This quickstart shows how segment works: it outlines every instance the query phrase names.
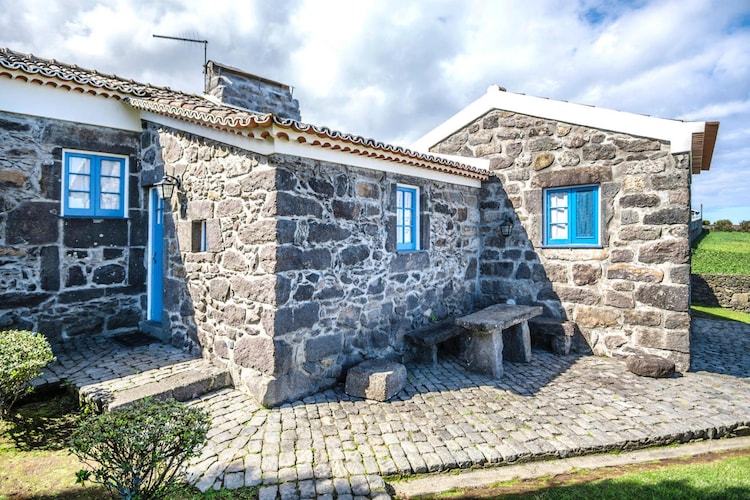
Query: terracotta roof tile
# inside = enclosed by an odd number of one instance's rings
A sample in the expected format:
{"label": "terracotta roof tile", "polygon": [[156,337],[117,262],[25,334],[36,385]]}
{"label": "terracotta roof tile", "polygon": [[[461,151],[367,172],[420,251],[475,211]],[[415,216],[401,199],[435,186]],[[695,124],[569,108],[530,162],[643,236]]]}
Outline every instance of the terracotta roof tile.
{"label": "terracotta roof tile", "polygon": [[135,108],[209,127],[252,137],[268,137],[270,128],[275,127],[283,130],[276,133],[276,138],[289,140],[289,135],[284,130],[303,135],[296,138],[298,142],[420,167],[481,180],[488,179],[487,171],[477,167],[392,145],[371,139],[283,118],[270,114],[256,114],[243,109],[217,103],[204,97],[139,82],[31,55],[0,47],[0,76],[22,79],[41,84],[52,84],[62,88],[81,91],[123,100]]}

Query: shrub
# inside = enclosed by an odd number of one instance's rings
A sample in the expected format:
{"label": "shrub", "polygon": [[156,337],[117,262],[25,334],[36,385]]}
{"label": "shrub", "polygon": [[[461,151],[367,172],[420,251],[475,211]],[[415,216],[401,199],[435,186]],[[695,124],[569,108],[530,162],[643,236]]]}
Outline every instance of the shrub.
{"label": "shrub", "polygon": [[0,332],[0,418],[4,418],[17,399],[27,394],[33,390],[30,381],[41,374],[41,369],[55,359],[48,341],[42,334],[24,330],[9,330]]}
{"label": "shrub", "polygon": [[750,221],[742,221],[739,225],[739,230],[742,232],[750,232]]}
{"label": "shrub", "polygon": [[717,231],[733,231],[733,225],[731,221],[726,219],[721,219],[723,220],[719,220],[714,223],[714,229]]}
{"label": "shrub", "polygon": [[703,225],[709,225],[711,224],[709,220],[705,219],[703,219],[702,224]]}
{"label": "shrub", "polygon": [[105,486],[112,496],[132,500],[159,499],[168,494],[177,484],[185,462],[196,455],[205,442],[211,419],[205,410],[187,406],[172,400],[163,401],[147,398],[120,410],[85,418],[73,434],[71,441],[72,452],[90,468],[77,472],[77,483],[89,481]]}

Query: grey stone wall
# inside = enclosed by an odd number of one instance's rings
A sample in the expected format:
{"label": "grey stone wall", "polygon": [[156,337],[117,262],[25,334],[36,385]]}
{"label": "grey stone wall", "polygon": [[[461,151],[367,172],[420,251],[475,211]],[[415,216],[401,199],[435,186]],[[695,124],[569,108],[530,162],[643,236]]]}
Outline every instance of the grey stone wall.
{"label": "grey stone wall", "polygon": [[692,274],[691,279],[691,296],[694,303],[712,306],[717,306],[742,312],[750,312],[750,276],[746,275],[702,275]]}
{"label": "grey stone wall", "polygon": [[[144,256],[147,237],[146,214],[142,207],[137,154],[138,134],[110,129],[88,127],[79,124],[7,113],[0,115],[0,328],[25,328],[40,331],[53,341],[75,336],[135,329],[142,317],[146,278]],[[128,219],[61,218],[62,148],[130,156],[128,181],[130,185]]]}
{"label": "grey stone wall", "polygon": [[[488,113],[433,148],[436,152],[491,159],[492,180],[484,185],[480,198],[482,249],[480,261],[481,294],[485,303],[515,299],[518,303],[543,305],[547,315],[575,320],[595,354],[621,356],[633,351],[646,351],[673,359],[681,371],[689,368],[689,284],[690,276],[688,230],[690,218],[690,175],[688,154],[671,155],[666,143],[496,110]],[[543,189],[586,184],[599,184],[601,201],[601,248],[587,249],[543,248]],[[515,223],[512,236],[500,237],[499,225],[508,216]]]}
{"label": "grey stone wall", "polygon": [[[419,326],[473,310],[477,284],[479,236],[478,190],[341,165],[282,155],[262,156],[173,131],[156,129],[166,172],[183,176],[184,196],[172,212],[175,228],[168,279],[176,283],[186,279],[186,291],[171,288],[173,296],[166,303],[171,330],[189,335],[193,327],[204,356],[230,367],[236,384],[252,393],[262,404],[275,405],[332,385],[346,367],[370,357],[400,358],[404,353],[403,332]],[[395,251],[395,186],[398,181],[422,187],[422,251],[403,254]],[[208,252],[190,251],[198,221],[207,221]]]}
{"label": "grey stone wall", "polygon": [[209,62],[206,79],[207,85],[207,93],[214,96],[224,103],[263,114],[272,113],[280,117],[301,121],[301,116],[298,100],[292,97],[292,88],[286,85],[253,75],[242,72],[233,68],[226,67],[214,62]]}

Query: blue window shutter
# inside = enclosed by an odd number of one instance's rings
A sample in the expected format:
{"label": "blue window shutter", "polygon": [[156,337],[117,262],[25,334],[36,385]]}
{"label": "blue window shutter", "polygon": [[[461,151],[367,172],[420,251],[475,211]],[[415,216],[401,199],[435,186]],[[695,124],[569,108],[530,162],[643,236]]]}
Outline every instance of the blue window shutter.
{"label": "blue window shutter", "polygon": [[102,156],[88,153],[66,152],[64,156],[63,189],[63,204],[65,216],[72,217],[120,218],[125,217],[125,198],[127,177],[125,158]]}
{"label": "blue window shutter", "polygon": [[593,187],[575,189],[575,217],[573,226],[574,230],[572,236],[571,243],[576,244],[598,244],[598,238],[597,234],[598,228],[597,189]]}
{"label": "blue window shutter", "polygon": [[85,216],[93,213],[94,198],[93,193],[95,181],[95,168],[92,155],[67,153],[65,157],[64,162],[63,195],[65,215],[78,216]]}
{"label": "blue window shutter", "polygon": [[417,189],[403,186],[397,186],[396,214],[397,250],[402,251],[413,251],[418,249],[417,238],[418,202]]}
{"label": "blue window shutter", "polygon": [[544,244],[552,246],[597,246],[599,242],[599,217],[598,186],[583,186],[547,190],[544,199],[545,207]]}

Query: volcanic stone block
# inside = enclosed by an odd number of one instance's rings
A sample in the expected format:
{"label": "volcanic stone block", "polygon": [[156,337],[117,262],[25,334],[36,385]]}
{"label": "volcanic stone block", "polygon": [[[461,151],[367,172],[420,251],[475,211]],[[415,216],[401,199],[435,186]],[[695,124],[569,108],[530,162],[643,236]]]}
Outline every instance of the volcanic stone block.
{"label": "volcanic stone block", "polygon": [[404,388],[406,381],[406,368],[400,363],[385,360],[371,359],[351,368],[346,375],[345,392],[350,396],[383,401],[389,400]]}
{"label": "volcanic stone block", "polygon": [[569,354],[571,349],[572,340],[576,333],[576,324],[570,321],[544,317],[531,318],[528,323],[532,340],[536,337],[545,337],[544,344],[548,344],[551,351],[556,354],[565,355]]}
{"label": "volcanic stone block", "polygon": [[8,213],[6,225],[6,236],[7,244],[25,244],[36,245],[52,243],[56,243],[58,239],[58,219],[59,202],[43,202],[29,201],[20,203],[16,208]]}
{"label": "volcanic stone block", "polygon": [[628,357],[626,361],[627,367],[631,372],[641,376],[645,376],[655,378],[667,378],[673,376],[675,372],[675,363],[671,360],[654,355],[648,354],[636,354]]}

